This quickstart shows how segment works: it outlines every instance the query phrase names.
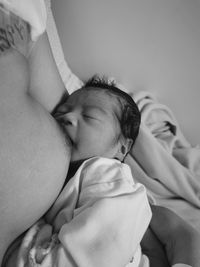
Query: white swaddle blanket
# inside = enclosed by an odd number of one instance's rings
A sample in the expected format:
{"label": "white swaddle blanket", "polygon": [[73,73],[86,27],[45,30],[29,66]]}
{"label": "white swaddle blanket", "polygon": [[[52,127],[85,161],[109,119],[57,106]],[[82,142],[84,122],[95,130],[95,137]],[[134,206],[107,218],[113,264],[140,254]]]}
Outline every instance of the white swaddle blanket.
{"label": "white swaddle blanket", "polygon": [[119,160],[95,157],[87,160],[81,165],[75,174],[65,186],[56,201],[44,217],[31,227],[19,243],[14,243],[4,260],[4,267],[65,267],[63,266],[73,267],[77,266],[82,267],[120,267],[124,266],[129,267],[149,267],[149,262],[147,257],[141,254],[140,242],[151,218],[151,211],[148,202],[144,186],[140,184],[135,184],[129,166],[118,161]]}

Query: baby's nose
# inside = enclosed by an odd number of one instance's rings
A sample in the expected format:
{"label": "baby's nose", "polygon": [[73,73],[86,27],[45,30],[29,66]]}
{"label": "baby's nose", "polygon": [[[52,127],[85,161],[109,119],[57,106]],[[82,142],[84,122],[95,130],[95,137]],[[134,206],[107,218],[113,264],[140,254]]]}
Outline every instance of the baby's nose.
{"label": "baby's nose", "polygon": [[67,112],[69,113],[62,114],[57,117],[58,122],[62,123],[66,125],[76,126],[77,124],[77,115],[76,117],[75,113],[71,112]]}

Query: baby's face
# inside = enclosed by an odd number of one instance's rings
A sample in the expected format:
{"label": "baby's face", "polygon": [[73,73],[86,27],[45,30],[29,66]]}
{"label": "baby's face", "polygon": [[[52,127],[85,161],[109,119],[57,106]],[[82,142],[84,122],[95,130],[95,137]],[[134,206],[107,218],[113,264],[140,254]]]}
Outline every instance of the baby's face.
{"label": "baby's face", "polygon": [[103,91],[89,91],[79,90],[70,95],[65,103],[59,107],[55,114],[55,119],[59,122],[66,133],[69,137],[72,143],[72,153],[71,160],[72,162],[89,158],[95,156],[101,156],[110,158],[114,158],[118,151],[119,147],[116,141],[116,136],[118,136],[120,132],[120,126],[114,111],[117,109],[116,101],[110,96]]}

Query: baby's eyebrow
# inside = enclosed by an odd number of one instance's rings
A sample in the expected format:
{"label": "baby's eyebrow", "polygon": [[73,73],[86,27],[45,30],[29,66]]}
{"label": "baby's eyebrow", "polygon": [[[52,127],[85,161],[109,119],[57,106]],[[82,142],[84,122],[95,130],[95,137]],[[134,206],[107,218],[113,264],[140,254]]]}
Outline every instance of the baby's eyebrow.
{"label": "baby's eyebrow", "polygon": [[96,111],[94,110],[99,111],[105,115],[108,113],[105,111],[105,110],[98,106],[88,105],[83,108],[87,111],[92,111],[90,110],[94,111],[92,110]]}

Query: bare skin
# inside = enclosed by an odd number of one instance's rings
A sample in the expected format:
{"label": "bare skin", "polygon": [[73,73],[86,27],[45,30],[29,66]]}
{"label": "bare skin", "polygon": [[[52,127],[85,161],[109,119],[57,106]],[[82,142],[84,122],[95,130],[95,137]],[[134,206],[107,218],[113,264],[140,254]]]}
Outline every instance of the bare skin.
{"label": "bare skin", "polygon": [[151,220],[150,225],[145,234],[141,243],[142,249],[145,254],[149,257],[150,262],[152,267],[169,267],[173,265],[179,263],[183,263],[195,267],[199,267],[200,265],[199,246],[200,248],[200,233],[185,221],[169,209],[163,207],[151,205],[153,215]]}
{"label": "bare skin", "polygon": [[[0,136],[0,232],[0,266],[5,251],[13,241],[43,215],[50,207],[58,195],[65,180],[68,169],[70,157],[70,148],[57,123],[50,114],[61,98],[65,90],[52,57],[46,34],[44,34],[34,46],[28,60],[20,53],[27,54],[28,29],[22,21],[13,20],[11,24],[1,25],[1,12],[0,14]],[[168,213],[158,209],[158,213],[154,208],[153,212],[154,216],[149,229],[142,242],[143,249],[150,252],[149,258],[159,267],[183,261],[194,266],[199,266],[198,250],[200,242],[200,236],[180,219],[176,218],[177,225],[173,221],[171,226],[177,234],[175,238],[174,232],[168,231],[172,216]],[[155,262],[157,253],[160,253],[160,261]],[[183,232],[187,234],[185,238],[186,242],[182,242]],[[180,252],[172,255],[169,251],[176,251]],[[163,218],[167,226],[164,230]],[[167,257],[163,248],[167,249]],[[185,251],[189,251],[188,254],[181,253]]]}
{"label": "bare skin", "polygon": [[[0,25],[1,30],[0,37],[0,145],[0,215],[0,266],[5,251],[15,238],[26,230],[48,210],[58,195],[64,182],[68,169],[70,154],[70,148],[58,125],[50,113],[63,95],[64,88],[52,57],[46,34],[43,35],[35,45],[28,60],[19,51],[23,51],[27,44],[28,28],[17,35],[17,32],[8,33],[8,29],[5,25]],[[11,40],[16,41],[14,50],[11,45]],[[8,28],[14,27],[12,21]]]}

